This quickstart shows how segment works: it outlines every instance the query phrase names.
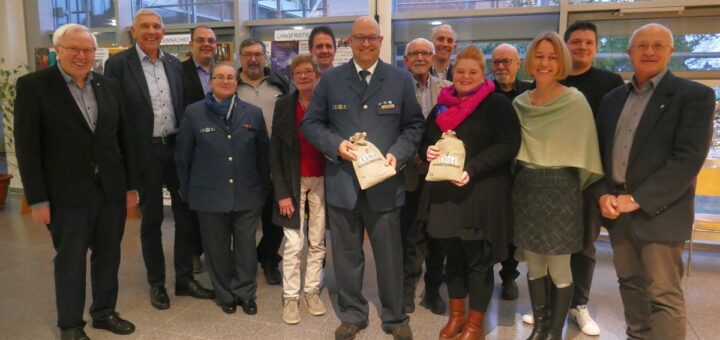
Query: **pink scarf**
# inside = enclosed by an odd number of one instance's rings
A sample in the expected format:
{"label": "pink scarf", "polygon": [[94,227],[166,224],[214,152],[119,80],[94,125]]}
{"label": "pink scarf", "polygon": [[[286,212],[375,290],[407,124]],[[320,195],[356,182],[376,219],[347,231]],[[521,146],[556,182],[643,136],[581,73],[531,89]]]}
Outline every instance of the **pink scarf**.
{"label": "pink scarf", "polygon": [[[486,78],[484,82],[470,95],[463,98],[458,98],[455,93],[455,85],[443,88],[438,96],[437,103],[438,105],[446,107],[445,111],[439,111],[435,121],[440,128],[442,132],[453,130],[466,119],[487,96],[494,91],[495,85],[493,81]],[[440,110],[444,108],[440,106]]]}

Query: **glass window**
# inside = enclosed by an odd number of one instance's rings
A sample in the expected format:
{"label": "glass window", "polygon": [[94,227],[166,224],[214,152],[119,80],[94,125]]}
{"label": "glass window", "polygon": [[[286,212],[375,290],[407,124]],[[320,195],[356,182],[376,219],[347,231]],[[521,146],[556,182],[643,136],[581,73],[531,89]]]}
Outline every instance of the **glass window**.
{"label": "glass window", "polygon": [[482,9],[499,8],[529,7],[559,6],[559,0],[467,0],[427,0],[423,1],[411,0],[393,0],[393,12],[398,13],[405,12],[428,11],[450,11]]}
{"label": "glass window", "polygon": [[720,159],[720,86],[712,86],[713,90],[715,91],[716,99],[716,107],[714,119],[713,139],[708,158]]}
{"label": "glass window", "polygon": [[[674,71],[689,71],[696,72],[720,70],[720,28],[717,24],[717,17],[696,17],[692,18],[680,18],[656,19],[652,21],[663,24],[672,29],[674,36],[674,46],[675,50],[670,61],[669,68]],[[643,19],[635,20],[617,20],[595,21],[598,28],[598,54],[595,62],[595,66],[616,72],[632,72],[632,66],[626,52],[631,34],[636,29],[650,21]]]}
{"label": "glass window", "polygon": [[253,19],[303,18],[341,16],[368,15],[368,0],[252,0],[251,5]]}
{"label": "glass window", "polygon": [[[399,67],[404,67],[403,57],[405,52],[406,44],[413,39],[420,37],[431,40],[432,27],[438,22],[451,25],[457,34],[457,43],[456,52],[472,44],[482,50],[489,63],[493,49],[501,43],[513,44],[518,50],[521,58],[524,58],[528,43],[534,38],[534,34],[544,31],[557,31],[559,16],[555,14],[535,14],[522,16],[500,16],[453,19],[419,20],[405,20],[393,22],[393,40],[395,44],[395,55],[394,64]],[[525,80],[530,79],[521,68],[517,78]],[[489,75],[491,71],[489,65],[485,71]],[[505,28],[499,31],[498,27]]]}
{"label": "glass window", "polygon": [[234,18],[234,0],[133,0],[133,12],[145,8],[152,9],[158,12],[163,19],[164,24],[204,23],[207,22],[232,22]]}
{"label": "glass window", "polygon": [[65,24],[72,23],[81,24],[91,28],[110,27],[116,26],[116,20],[113,0],[53,0],[53,8],[52,10],[54,23],[54,27],[57,28]]}

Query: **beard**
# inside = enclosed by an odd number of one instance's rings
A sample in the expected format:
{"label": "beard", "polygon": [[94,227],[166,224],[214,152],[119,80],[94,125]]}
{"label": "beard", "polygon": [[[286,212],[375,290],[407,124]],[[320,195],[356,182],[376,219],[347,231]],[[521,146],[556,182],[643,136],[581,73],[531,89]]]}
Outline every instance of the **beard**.
{"label": "beard", "polygon": [[504,84],[509,83],[511,79],[510,78],[509,74],[505,73],[506,74],[500,74],[495,76],[495,78],[498,82],[499,83]]}

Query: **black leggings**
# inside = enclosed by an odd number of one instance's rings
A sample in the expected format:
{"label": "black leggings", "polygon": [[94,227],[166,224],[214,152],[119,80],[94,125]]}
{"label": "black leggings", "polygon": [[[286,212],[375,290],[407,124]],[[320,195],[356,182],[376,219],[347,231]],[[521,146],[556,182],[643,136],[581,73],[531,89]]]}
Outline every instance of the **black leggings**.
{"label": "black leggings", "polygon": [[469,293],[469,305],[472,310],[486,312],[491,299],[494,283],[493,260],[490,243],[485,240],[477,240],[469,241],[458,238],[441,239],[447,257],[446,268],[446,275],[448,290],[448,294],[451,299],[465,299]]}

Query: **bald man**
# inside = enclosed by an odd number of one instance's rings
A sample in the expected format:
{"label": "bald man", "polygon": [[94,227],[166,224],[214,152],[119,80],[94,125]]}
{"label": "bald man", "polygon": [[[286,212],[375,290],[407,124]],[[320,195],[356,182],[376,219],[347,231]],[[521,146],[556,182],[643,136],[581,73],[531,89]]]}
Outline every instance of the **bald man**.
{"label": "bald man", "polygon": [[674,49],[672,32],[660,24],[647,24],[633,32],[627,51],[634,69],[634,74],[630,83],[612,90],[603,99],[599,108],[597,124],[605,177],[599,196],[599,203],[605,226],[609,232],[627,327],[626,332],[629,339],[685,339],[687,323],[684,298],[681,283],[683,272],[682,252],[684,243],[691,237],[694,215],[695,179],[707,156],[712,134],[712,122],[715,106],[715,97],[712,89],[698,83],[677,77],[670,72],[667,67]]}
{"label": "bald man", "polygon": [[422,135],[424,122],[420,106],[415,98],[414,85],[410,73],[379,60],[380,48],[383,39],[377,22],[365,15],[354,22],[349,40],[353,53],[353,60],[324,73],[317,87],[301,126],[304,136],[327,157],[325,172],[326,187],[333,189],[326,192],[328,226],[331,231],[331,247],[338,305],[337,314],[342,323],[335,331],[335,339],[353,339],[360,330],[368,326],[368,302],[362,294],[362,283],[364,270],[363,237],[366,230],[372,246],[377,271],[379,296],[381,304],[380,316],[383,330],[392,334],[394,339],[412,339],[412,333],[408,324],[409,319],[403,310],[403,270],[400,222],[400,210],[405,200],[404,178],[401,173],[365,190],[360,189],[351,160],[356,159],[354,147],[348,138],[357,132],[366,132],[369,140],[386,156],[386,165],[401,170],[416,152]]}

